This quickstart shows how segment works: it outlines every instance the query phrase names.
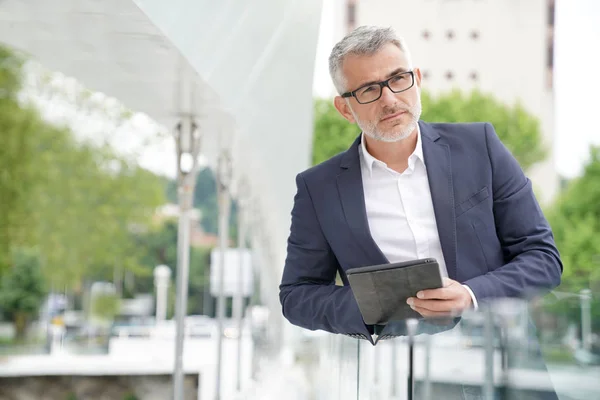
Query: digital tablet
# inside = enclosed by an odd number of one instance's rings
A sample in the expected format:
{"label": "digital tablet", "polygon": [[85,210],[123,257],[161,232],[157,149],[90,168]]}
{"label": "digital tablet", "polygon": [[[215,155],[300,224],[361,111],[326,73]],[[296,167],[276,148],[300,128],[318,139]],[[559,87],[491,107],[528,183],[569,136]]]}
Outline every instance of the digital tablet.
{"label": "digital tablet", "polygon": [[410,297],[416,297],[417,292],[427,289],[441,288],[443,284],[438,262],[434,257],[403,262],[353,268],[346,271],[347,277],[365,323],[371,325],[403,320],[410,318],[423,318],[420,314],[410,308],[406,301]]}

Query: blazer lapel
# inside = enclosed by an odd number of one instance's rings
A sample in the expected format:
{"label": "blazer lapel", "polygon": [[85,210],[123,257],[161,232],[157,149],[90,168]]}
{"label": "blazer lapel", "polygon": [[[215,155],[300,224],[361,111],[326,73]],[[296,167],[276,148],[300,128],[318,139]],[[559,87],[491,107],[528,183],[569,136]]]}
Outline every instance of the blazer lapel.
{"label": "blazer lapel", "polygon": [[448,275],[452,279],[456,279],[457,261],[457,249],[456,226],[454,197],[452,177],[451,155],[449,146],[441,141],[438,133],[428,124],[419,121],[422,138],[423,151],[432,199],[440,240]]}
{"label": "blazer lapel", "polygon": [[361,139],[360,135],[343,157],[340,166],[342,170],[337,179],[337,184],[343,211],[350,231],[366,255],[366,263],[374,265],[388,263],[387,259],[381,251],[371,236],[367,219],[358,148]]}

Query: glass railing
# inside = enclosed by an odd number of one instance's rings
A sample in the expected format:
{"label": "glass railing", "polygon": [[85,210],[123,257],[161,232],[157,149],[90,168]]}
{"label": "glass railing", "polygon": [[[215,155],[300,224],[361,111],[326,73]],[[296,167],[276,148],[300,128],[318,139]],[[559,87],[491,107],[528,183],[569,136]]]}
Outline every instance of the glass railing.
{"label": "glass railing", "polygon": [[451,321],[420,321],[415,336],[407,336],[406,322],[393,324],[385,328],[380,337],[393,336],[381,339],[374,346],[365,340],[358,340],[342,335],[324,335],[316,339],[320,347],[318,367],[314,372],[314,399],[340,400],[355,399],[421,400],[438,399],[513,399],[517,400],[552,399],[576,400],[600,399],[600,312],[592,307],[600,294],[589,291],[578,293],[554,292],[535,300],[502,299],[480,307],[478,311],[470,311]]}

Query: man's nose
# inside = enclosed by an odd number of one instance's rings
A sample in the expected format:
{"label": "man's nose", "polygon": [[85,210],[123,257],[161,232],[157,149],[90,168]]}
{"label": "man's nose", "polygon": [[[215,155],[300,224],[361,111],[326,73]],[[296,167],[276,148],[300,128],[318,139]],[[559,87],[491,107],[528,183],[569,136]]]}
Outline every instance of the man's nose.
{"label": "man's nose", "polygon": [[397,102],[396,94],[393,92],[387,87],[383,87],[381,96],[380,101],[383,105],[389,105],[393,104]]}

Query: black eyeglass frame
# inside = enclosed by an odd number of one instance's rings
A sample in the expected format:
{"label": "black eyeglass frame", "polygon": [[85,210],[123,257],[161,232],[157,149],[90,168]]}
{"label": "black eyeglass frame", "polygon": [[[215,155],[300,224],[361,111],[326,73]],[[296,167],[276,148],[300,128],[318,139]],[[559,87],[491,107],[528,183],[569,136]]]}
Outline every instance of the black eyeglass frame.
{"label": "black eyeglass frame", "polygon": [[[343,98],[354,97],[359,104],[368,104],[376,101],[380,99],[383,93],[384,86],[387,87],[391,92],[396,93],[400,93],[406,91],[410,89],[414,86],[415,82],[414,71],[412,70],[407,71],[396,74],[389,78],[383,81],[367,84],[360,87],[353,91],[344,93],[340,96]],[[362,89],[375,85],[380,85],[380,93],[378,97],[373,100],[366,102],[362,102],[357,98],[356,93]],[[411,83],[409,87],[405,89],[398,91],[394,91],[389,85],[389,81],[402,75],[405,75],[408,74],[411,76]]]}

